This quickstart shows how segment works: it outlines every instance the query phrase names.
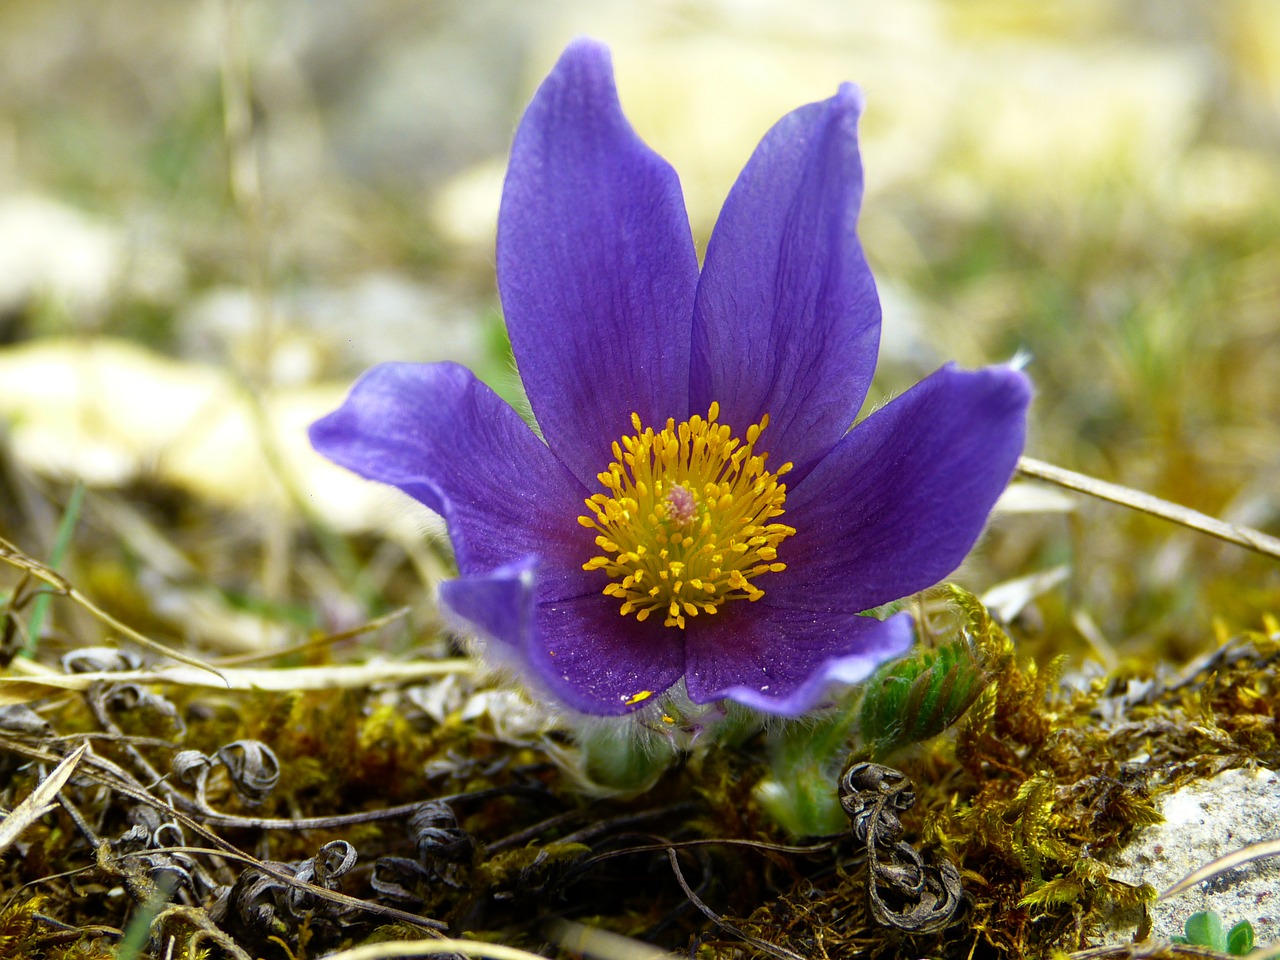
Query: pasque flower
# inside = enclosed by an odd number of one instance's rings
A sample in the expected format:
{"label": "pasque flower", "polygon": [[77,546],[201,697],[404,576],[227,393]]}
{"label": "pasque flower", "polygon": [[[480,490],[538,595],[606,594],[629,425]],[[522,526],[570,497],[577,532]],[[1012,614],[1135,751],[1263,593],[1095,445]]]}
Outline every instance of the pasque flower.
{"label": "pasque flower", "polygon": [[620,110],[607,49],[586,39],[571,44],[537,92],[516,133],[499,216],[496,273],[512,347],[542,438],[469,371],[455,364],[383,364],[363,375],[341,407],[310,430],[315,449],[364,477],[394,486],[444,516],[461,576],[441,586],[440,602],[486,640],[488,650],[516,665],[530,686],[588,715],[623,714],[641,708],[681,682],[694,704],[729,699],[790,716],[813,707],[831,681],[855,682],[911,644],[911,630],[903,615],[882,621],[859,613],[932,585],[952,571],[973,546],[1022,449],[1030,390],[1024,375],[1004,366],[968,372],[945,366],[850,429],[868,391],[877,355],[881,314],[876,289],[854,228],[864,186],[856,130],[863,97],[854,85],[787,115],[766,134],[728,195],[699,268],[678,180],[671,167],[639,139]]}

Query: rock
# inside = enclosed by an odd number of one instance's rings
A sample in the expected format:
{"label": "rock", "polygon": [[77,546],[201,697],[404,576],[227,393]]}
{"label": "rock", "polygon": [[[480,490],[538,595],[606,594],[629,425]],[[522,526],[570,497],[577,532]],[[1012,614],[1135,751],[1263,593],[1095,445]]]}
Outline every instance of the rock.
{"label": "rock", "polygon": [[[1112,859],[1111,878],[1132,884],[1149,883],[1161,892],[1206,863],[1250,844],[1280,836],[1280,775],[1269,769],[1231,769],[1207,780],[1194,782],[1164,797],[1159,805],[1166,822],[1144,829],[1130,845]],[[1152,907],[1153,937],[1181,936],[1186,919],[1196,912],[1213,910],[1221,916],[1226,929],[1242,920],[1251,921],[1259,944],[1275,942],[1280,936],[1280,858],[1270,858],[1232,869]]]}

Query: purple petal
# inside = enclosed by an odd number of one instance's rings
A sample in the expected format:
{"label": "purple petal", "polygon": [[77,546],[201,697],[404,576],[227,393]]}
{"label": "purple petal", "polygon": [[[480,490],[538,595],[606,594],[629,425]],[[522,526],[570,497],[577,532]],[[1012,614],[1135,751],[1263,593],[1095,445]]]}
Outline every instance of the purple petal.
{"label": "purple petal", "polygon": [[832,682],[855,683],[865,679],[880,663],[903,654],[914,639],[910,615],[901,614],[884,621],[848,613],[819,613],[775,607],[763,600],[730,604],[724,611],[691,624],[687,634],[686,689],[695,704],[728,698],[766,712],[795,716],[814,707]]}
{"label": "purple petal", "polygon": [[670,166],[640,140],[621,112],[607,48],[587,40],[571,44],[533,98],[516,134],[499,217],[497,252],[498,281],[512,346],[532,408],[550,446],[582,481],[594,489],[596,474],[610,463],[609,444],[631,430],[630,415],[634,410],[648,425],[687,417],[690,326],[698,266],[678,179]]}
{"label": "purple petal", "polygon": [[704,412],[712,401],[719,401],[722,420],[740,436],[767,412],[771,422],[764,444],[780,462],[794,462],[793,483],[797,483],[848,431],[867,393],[878,354],[880,302],[855,229],[864,184],[855,128],[864,102],[858,88],[847,84],[830,100],[808,105],[785,116],[764,137],[729,194],[710,241],[695,304],[690,383],[691,411]]}
{"label": "purple petal", "polygon": [[[440,585],[439,594],[442,609],[484,637],[498,641],[511,652],[521,656],[533,631],[535,605],[537,557],[529,556],[498,567],[487,573],[444,582]],[[494,651],[496,660],[500,662],[504,659],[501,651]]]}
{"label": "purple petal", "polygon": [[1023,448],[1030,384],[1023,374],[1003,366],[968,372],[947,365],[860,423],[800,486],[788,492],[784,520],[798,530],[778,551],[788,569],[759,580],[770,603],[796,609],[845,612],[868,609],[933,585],[955,570],[975,543],[991,509],[1008,482]]}
{"label": "purple petal", "polygon": [[450,612],[466,621],[497,647],[489,652],[499,661],[512,661],[529,685],[549,693],[558,701],[580,712],[597,715],[618,715],[633,712],[649,704],[678,680],[684,670],[683,639],[679,631],[618,614],[618,603],[598,594],[534,606],[534,564],[527,560],[495,570],[491,575],[446,582],[441,587],[441,601]]}
{"label": "purple petal", "polygon": [[656,620],[641,622],[630,616],[621,616],[617,601],[599,594],[540,605],[537,612],[538,642],[531,647],[531,664],[541,679],[570,707],[586,713],[606,715],[626,714],[642,707],[673,685],[684,672],[683,638],[679,630],[664,627]]}
{"label": "purple petal", "polygon": [[482,573],[530,554],[542,559],[539,598],[556,599],[595,591],[580,566],[595,550],[590,533],[577,523],[587,493],[512,408],[463,367],[450,363],[422,365],[397,363],[375,366],[356,383],[341,408],[311,426],[311,443],[322,455],[364,477],[397,487],[445,517],[461,574]]}

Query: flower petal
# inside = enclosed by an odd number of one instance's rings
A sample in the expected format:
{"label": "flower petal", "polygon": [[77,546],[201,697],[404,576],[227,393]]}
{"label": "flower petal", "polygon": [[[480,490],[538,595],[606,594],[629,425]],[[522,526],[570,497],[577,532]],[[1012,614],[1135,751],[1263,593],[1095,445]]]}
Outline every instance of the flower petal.
{"label": "flower petal", "polygon": [[641,708],[674,684],[684,672],[683,638],[678,630],[664,627],[655,618],[642,623],[631,616],[621,616],[616,601],[599,594],[540,605],[537,612],[538,642],[530,649],[532,667],[563,702],[582,712],[603,715],[625,714]]}
{"label": "flower petal", "polygon": [[522,656],[533,631],[536,596],[536,575],[538,564],[536,556],[526,556],[482,574],[445,581],[440,585],[439,594],[442,609],[485,638],[497,641],[505,649],[493,651],[498,662],[502,662],[504,653]]}
{"label": "flower petal", "polygon": [[861,611],[905,596],[939,582],[959,565],[979,536],[992,507],[1010,479],[1024,444],[1030,385],[1025,375],[1005,366],[969,372],[948,364],[864,420],[787,497],[785,521],[798,530],[778,553],[788,568],[759,580],[771,604],[812,611]]}
{"label": "flower petal", "polygon": [[910,615],[901,614],[884,621],[848,613],[819,613],[775,607],[764,600],[752,603],[734,603],[715,615],[691,624],[686,635],[686,686],[690,699],[701,704],[726,697],[760,710],[794,717],[814,707],[832,682],[855,683],[865,679],[880,663],[903,654],[914,640]]}
{"label": "flower petal", "polygon": [[498,281],[512,346],[532,408],[549,445],[583,482],[594,489],[596,474],[610,462],[609,444],[631,431],[630,416],[634,410],[648,425],[687,417],[690,326],[698,266],[678,178],[671,167],[641,141],[621,112],[607,48],[583,39],[570,45],[535,95],[515,136],[499,217],[497,252]]}
{"label": "flower petal", "polygon": [[387,363],[371,369],[358,381],[340,409],[311,425],[311,444],[326,457],[364,477],[395,486],[445,517],[461,574],[483,573],[532,553],[542,558],[538,597],[546,600],[597,592],[580,565],[594,551],[591,534],[576,522],[587,494],[516,412],[465,368],[453,363],[423,364]]}
{"label": "flower petal", "polygon": [[677,681],[684,670],[683,639],[679,631],[619,615],[617,604],[600,594],[534,605],[535,563],[530,559],[496,569],[490,575],[449,581],[441,585],[441,601],[449,611],[468,622],[496,647],[488,650],[498,661],[511,660],[530,684],[551,694],[556,700],[580,712],[597,715],[618,715],[633,712],[648,704]]}
{"label": "flower petal", "polygon": [[699,413],[718,400],[722,419],[740,436],[767,412],[771,422],[764,445],[781,461],[794,462],[793,483],[798,483],[847,431],[866,396],[877,358],[880,322],[879,298],[855,230],[863,185],[856,126],[864,102],[859,89],[846,83],[833,98],[799,108],[779,121],[764,137],[731,190],[709,243],[695,305],[690,381],[691,409]]}

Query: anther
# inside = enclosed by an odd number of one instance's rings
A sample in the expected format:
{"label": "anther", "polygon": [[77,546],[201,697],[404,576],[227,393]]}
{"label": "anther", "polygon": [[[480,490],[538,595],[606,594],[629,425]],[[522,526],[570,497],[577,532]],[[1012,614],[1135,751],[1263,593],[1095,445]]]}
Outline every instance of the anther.
{"label": "anther", "polygon": [[578,523],[597,532],[596,544],[604,552],[582,564],[585,571],[601,570],[609,579],[602,592],[621,601],[620,612],[644,622],[655,610],[664,612],[664,626],[684,629],[687,617],[716,613],[728,600],[757,600],[765,593],[753,580],[786,567],[777,560],[779,544],[796,530],[774,520],[784,513],[786,487],[777,480],[792,467],[788,462],[771,474],[766,467],[767,453],[754,450],[769,420],[748,427],[745,444],[727,425],[718,423],[719,405],[712,402],[705,418],[696,415],[679,424],[669,418],[661,432],[644,426],[636,413],[630,419],[635,432],[610,444],[615,460],[598,477],[606,492],[593,494],[585,503],[589,512]]}

